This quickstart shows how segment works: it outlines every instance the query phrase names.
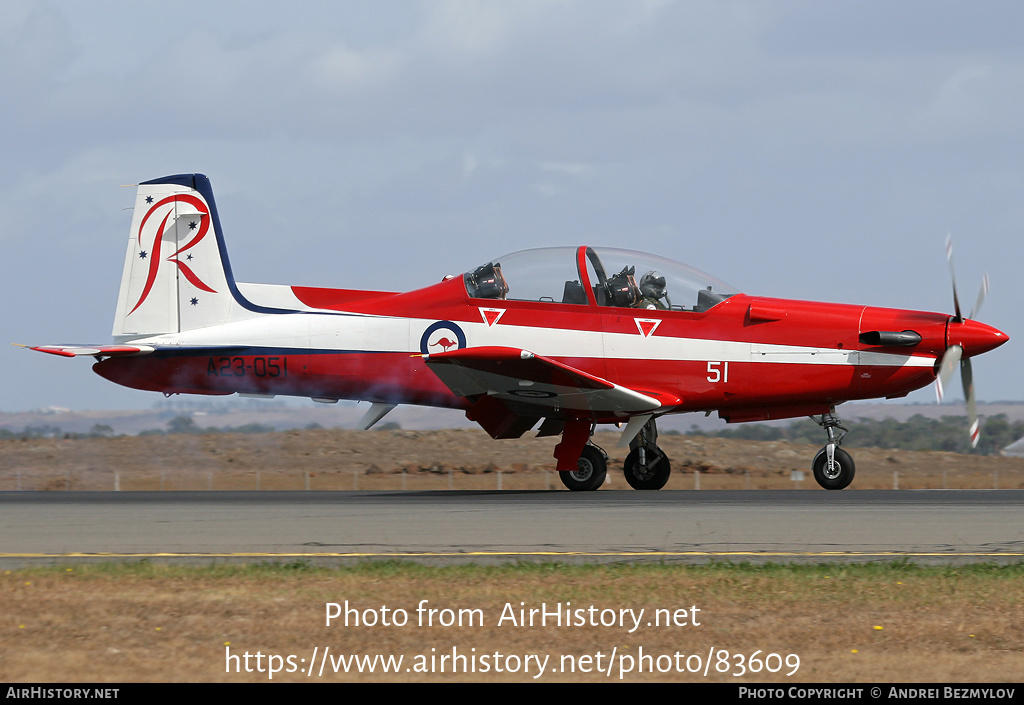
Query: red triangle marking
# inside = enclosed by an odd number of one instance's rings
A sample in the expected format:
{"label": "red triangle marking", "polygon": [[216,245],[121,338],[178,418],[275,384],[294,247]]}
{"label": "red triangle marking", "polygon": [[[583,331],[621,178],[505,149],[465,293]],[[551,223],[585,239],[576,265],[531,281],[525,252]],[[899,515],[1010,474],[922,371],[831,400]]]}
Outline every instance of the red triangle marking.
{"label": "red triangle marking", "polygon": [[505,312],[505,309],[480,308],[481,313],[484,321],[489,326],[493,326],[502,316]]}
{"label": "red triangle marking", "polygon": [[660,324],[662,320],[654,319],[634,319],[641,334],[645,337],[650,337]]}

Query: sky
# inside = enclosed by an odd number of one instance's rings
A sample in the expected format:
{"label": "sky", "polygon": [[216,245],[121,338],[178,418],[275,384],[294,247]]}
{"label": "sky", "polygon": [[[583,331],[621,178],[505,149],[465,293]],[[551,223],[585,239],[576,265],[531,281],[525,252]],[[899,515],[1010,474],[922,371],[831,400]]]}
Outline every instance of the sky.
{"label": "sky", "polygon": [[[978,400],[1024,400],[1024,379],[1017,367],[1024,282],[1018,273],[1024,247],[1024,6],[1012,3],[603,0],[388,0],[380,2],[177,2],[5,0],[0,6],[0,253],[0,330],[6,343],[108,343],[135,193],[128,185],[170,174],[200,172],[211,179],[235,276],[246,282],[400,290],[425,286],[510,252],[538,246],[587,244],[635,248],[692,264],[750,294],[952,312],[952,293],[943,242],[952,234],[959,291],[966,314],[987,270],[992,290],[978,318],[1008,333],[1012,342],[974,362]],[[0,410],[149,408],[160,395],[117,387],[91,372],[89,360],[57,358],[3,344]],[[925,388],[908,400],[932,402],[935,393]]]}

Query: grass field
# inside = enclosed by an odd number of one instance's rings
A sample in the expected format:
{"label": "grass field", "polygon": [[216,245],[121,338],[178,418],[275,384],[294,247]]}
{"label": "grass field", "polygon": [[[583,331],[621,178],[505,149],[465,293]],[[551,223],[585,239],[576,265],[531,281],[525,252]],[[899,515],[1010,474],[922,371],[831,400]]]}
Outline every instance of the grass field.
{"label": "grass field", "polygon": [[[849,682],[1019,682],[1024,668],[1024,565],[979,565],[939,568],[900,563],[844,565],[596,565],[530,564],[497,567],[463,566],[434,567],[390,561],[329,569],[302,564],[194,567],[147,564],[103,564],[5,571],[0,577],[0,682],[530,681]],[[397,672],[385,673],[380,658],[359,672],[350,655],[389,657]],[[528,624],[530,610],[558,611],[562,621]],[[339,616],[327,627],[328,603],[337,603]]]}
{"label": "grass field", "polygon": [[[471,490],[490,489],[523,490],[564,489],[557,475],[552,450],[557,438],[529,438],[495,441],[478,428],[419,432],[322,430],[256,434],[175,435],[86,439],[33,439],[0,441],[0,491],[33,490],[65,491],[252,490]],[[658,441],[672,460],[673,472],[666,489],[801,489],[820,491],[808,468],[818,448],[781,441],[750,441],[665,434]],[[1024,458],[859,448],[851,449],[858,469],[850,490],[948,488],[1007,489],[1024,487]],[[616,448],[618,435],[601,431],[593,439],[609,453],[608,489],[627,489],[621,468],[628,449]],[[794,470],[804,473],[803,481],[793,481]]]}

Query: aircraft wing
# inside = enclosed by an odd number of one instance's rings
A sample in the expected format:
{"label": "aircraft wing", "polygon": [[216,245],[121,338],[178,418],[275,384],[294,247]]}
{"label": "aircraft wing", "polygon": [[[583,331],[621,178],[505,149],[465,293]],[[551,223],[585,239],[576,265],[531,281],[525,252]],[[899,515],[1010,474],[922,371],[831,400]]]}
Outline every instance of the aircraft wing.
{"label": "aircraft wing", "polygon": [[503,347],[476,347],[428,355],[425,362],[454,394],[471,399],[487,397],[520,407],[530,407],[538,418],[552,411],[576,411],[626,417],[650,412],[681,403],[678,398],[668,394],[632,390],[570,366],[525,350]]}
{"label": "aircraft wing", "polygon": [[84,356],[105,357],[148,354],[154,352],[155,348],[143,345],[47,345],[45,346],[21,346],[37,351],[60,356],[69,357]]}

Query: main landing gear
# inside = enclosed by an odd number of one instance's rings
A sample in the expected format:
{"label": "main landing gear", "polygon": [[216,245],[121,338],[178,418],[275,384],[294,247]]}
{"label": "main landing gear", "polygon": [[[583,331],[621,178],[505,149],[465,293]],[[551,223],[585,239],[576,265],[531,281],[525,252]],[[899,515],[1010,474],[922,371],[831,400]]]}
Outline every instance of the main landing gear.
{"label": "main landing gear", "polygon": [[562,482],[570,491],[587,491],[599,489],[605,483],[607,472],[607,456],[601,447],[588,443],[583,449],[577,463],[577,469],[558,473]]}
{"label": "main landing gear", "polygon": [[855,474],[855,465],[851,456],[839,447],[847,430],[833,414],[829,413],[818,417],[810,417],[820,426],[824,428],[828,436],[828,443],[815,456],[812,462],[812,468],[815,479],[822,488],[829,490],[842,490],[851,484]]}
{"label": "main landing gear", "polygon": [[[671,471],[670,461],[663,451],[657,446],[657,431],[655,421],[652,417],[643,427],[639,433],[630,443],[631,450],[625,461],[623,470],[626,481],[633,488],[639,490],[657,490],[663,488],[668,481]],[[587,441],[579,455],[575,469],[559,471],[559,476],[563,484],[569,489],[575,491],[587,491],[599,489],[604,483],[607,475],[608,456],[601,448]]]}

